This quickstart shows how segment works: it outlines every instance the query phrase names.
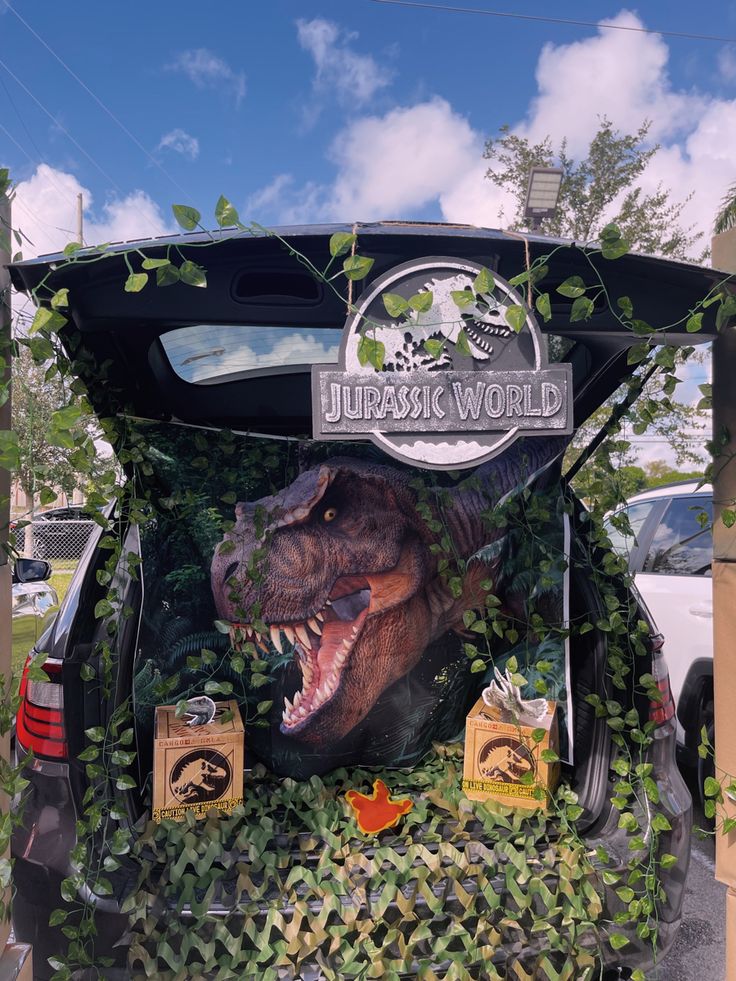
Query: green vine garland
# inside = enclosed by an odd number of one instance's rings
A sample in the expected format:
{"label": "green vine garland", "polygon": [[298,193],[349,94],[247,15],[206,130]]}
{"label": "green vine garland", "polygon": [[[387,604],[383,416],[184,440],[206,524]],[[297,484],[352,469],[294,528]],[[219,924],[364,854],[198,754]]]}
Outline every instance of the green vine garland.
{"label": "green vine garland", "polygon": [[[276,779],[258,767],[250,776],[245,805],[231,816],[141,825],[131,819],[128,794],[136,786],[134,721],[130,697],[117,704],[106,724],[86,730],[87,746],[79,756],[90,782],[72,861],[77,872],[62,883],[63,905],[50,918],[69,939],[68,950],[53,961],[55,981],[66,981],[81,967],[103,975],[109,962],[95,956],[95,897],[119,895],[125,879],[132,938],[130,969],[143,976],[285,977],[316,953],[327,977],[496,977],[557,979],[596,976],[603,939],[615,949],[624,948],[628,938],[614,926],[632,928],[656,956],[659,910],[665,898],[658,874],[676,861],[666,850],[670,823],[658,812],[645,839],[640,829],[648,802],[661,802],[646,756],[654,730],[634,706],[659,697],[655,680],[635,667],[646,651],[648,628],[629,606],[625,562],[611,552],[599,516],[591,515],[590,554],[572,559],[590,571],[604,606],[599,618],[570,623],[570,637],[596,630],[607,636],[607,698],[592,693],[587,700],[611,730],[615,749],[609,789],[627,859],[621,864],[601,847],[592,855],[576,827],[583,809],[565,783],[550,802],[552,817],[512,813],[499,806],[469,804],[460,791],[459,748],[437,745],[434,755],[414,771],[383,775],[391,787],[416,793],[416,807],[397,830],[369,845],[357,837],[340,795],[347,782],[368,784],[375,774],[360,769],[302,783]],[[154,519],[156,508],[177,508],[182,502],[149,499],[139,478],[154,472],[144,436],[120,418],[103,421],[128,478],[124,486],[102,486],[89,502],[93,508],[114,498],[114,513],[94,517],[105,529],[100,545],[109,555],[95,575],[105,593],[94,609],[101,631],[92,659],[82,667],[81,679],[110,699],[115,690],[119,640],[133,611],[122,605],[122,583],[138,577],[139,556],[125,545],[127,532]],[[721,330],[736,313],[736,300],[724,282],[674,324],[657,329],[637,318],[628,297],[610,298],[594,257],[615,261],[627,250],[616,227],[606,227],[600,248],[578,248],[590,267],[590,283],[574,275],[556,289],[572,300],[570,321],[587,320],[602,301],[621,326],[640,338],[627,357],[638,370],[621,405],[628,408],[650,367],[662,378],[662,394],[644,405],[644,422],[669,411],[677,380],[674,350],[657,342],[677,325],[696,335],[709,305],[717,303],[716,324]],[[37,361],[62,378],[69,401],[54,416],[48,439],[66,449],[82,472],[96,451],[86,425],[91,411],[82,380],[91,370],[68,322],[69,290],[52,290],[44,280],[33,293],[39,308],[24,343]],[[127,293],[173,283],[206,288],[206,268],[186,256],[227,236],[226,230],[211,236],[211,242],[167,245],[166,258],[153,258],[137,247],[124,252]],[[359,254],[356,234],[333,234],[322,270],[282,238],[289,253],[357,313],[341,292],[341,284],[366,278],[373,260]],[[473,672],[486,671],[493,660],[493,637],[516,642],[520,629],[490,590],[483,610],[467,610],[465,624],[479,639],[465,645]],[[253,722],[266,715],[271,703],[257,694],[273,665],[244,637],[225,657],[252,693]],[[551,320],[551,297],[542,287],[558,245],[509,282],[525,287],[541,319]],[[229,692],[216,679],[219,655],[205,647],[187,661],[215,696]],[[442,490],[426,481],[421,490],[419,513],[442,531]],[[533,535],[541,502],[525,498],[526,511],[515,503],[492,520],[516,521]],[[221,196],[214,211],[219,227],[272,235],[266,228],[242,225],[232,205]],[[426,311],[427,295],[405,299],[387,294],[383,301],[391,317]],[[0,679],[0,733],[8,733],[18,704],[7,679]],[[382,368],[382,346],[365,322],[359,354],[362,363]],[[72,245],[65,250],[69,266],[101,262],[118,253]],[[441,567],[451,589],[464,571],[447,535]],[[22,762],[17,768],[2,764],[0,786],[7,794],[23,796]],[[12,434],[0,433],[0,465],[13,468],[19,453]],[[485,269],[469,295],[455,300],[461,309],[492,289],[492,274]],[[174,216],[185,231],[203,227],[197,210],[175,204]],[[706,815],[714,816],[725,792],[720,781],[708,778]],[[227,894],[233,922],[207,913],[212,900]],[[510,327],[520,331],[526,313],[521,305],[506,312]],[[8,842],[15,814],[0,821],[0,844]],[[617,430],[623,410],[612,410],[608,435]],[[9,860],[0,861],[0,878],[6,885],[11,875]],[[405,915],[388,924],[385,911],[396,907]],[[539,616],[530,626],[542,636],[548,628]],[[505,964],[495,965],[498,951],[514,950]],[[717,824],[724,833],[736,826],[728,817]],[[724,522],[736,521],[736,510],[725,509]],[[700,755],[713,752],[705,733]],[[0,170],[0,193],[11,186]],[[155,697],[167,699],[165,681]],[[619,502],[606,498],[604,510]]]}

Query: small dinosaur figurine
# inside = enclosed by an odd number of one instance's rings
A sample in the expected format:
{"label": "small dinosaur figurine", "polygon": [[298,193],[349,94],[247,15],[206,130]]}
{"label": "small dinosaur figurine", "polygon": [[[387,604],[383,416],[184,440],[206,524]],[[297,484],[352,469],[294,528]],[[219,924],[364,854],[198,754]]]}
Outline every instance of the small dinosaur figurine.
{"label": "small dinosaur figurine", "polygon": [[499,709],[505,714],[518,721],[523,721],[530,724],[541,722],[547,714],[549,709],[547,700],[543,698],[526,700],[521,697],[519,686],[514,683],[507,668],[502,676],[497,667],[493,667],[495,678],[488,687],[483,690],[482,697],[485,704],[490,707]]}
{"label": "small dinosaur figurine", "polygon": [[207,696],[198,696],[187,701],[186,711],[183,717],[186,721],[187,726],[196,727],[205,725],[209,723],[214,719],[216,712],[216,705],[214,701]]}
{"label": "small dinosaur figurine", "polygon": [[385,783],[380,779],[375,779],[373,786],[373,792],[370,796],[352,789],[347,792],[345,796],[356,816],[358,826],[363,834],[375,834],[397,824],[402,815],[406,814],[414,806],[410,798],[392,799],[389,795],[389,791]]}

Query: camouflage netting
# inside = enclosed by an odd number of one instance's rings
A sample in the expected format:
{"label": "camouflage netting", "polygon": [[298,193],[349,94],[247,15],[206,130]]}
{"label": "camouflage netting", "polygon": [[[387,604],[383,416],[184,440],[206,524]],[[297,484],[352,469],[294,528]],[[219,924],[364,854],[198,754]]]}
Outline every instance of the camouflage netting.
{"label": "camouflage netting", "polygon": [[[132,924],[131,966],[134,976],[177,979],[190,977],[288,979],[336,978],[508,979],[581,979],[592,976],[602,903],[582,844],[559,834],[559,817],[548,822],[543,814],[513,812],[499,805],[470,803],[461,791],[462,747],[436,745],[434,754],[413,772],[387,770],[380,773],[393,793],[413,797],[414,807],[396,827],[376,837],[360,835],[344,795],[351,786],[368,791],[377,773],[361,769],[340,771],[304,782],[276,778],[260,767],[246,775],[245,804],[229,817],[212,814],[204,821],[149,823],[133,850],[141,865],[136,889],[126,903]],[[191,908],[191,918],[179,917],[185,906]],[[221,905],[224,916],[211,913]]]}

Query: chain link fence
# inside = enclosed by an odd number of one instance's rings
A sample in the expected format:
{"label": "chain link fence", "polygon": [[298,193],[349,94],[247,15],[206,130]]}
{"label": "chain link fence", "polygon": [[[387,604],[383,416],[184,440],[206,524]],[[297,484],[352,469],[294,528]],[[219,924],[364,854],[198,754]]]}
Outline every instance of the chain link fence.
{"label": "chain link fence", "polygon": [[51,520],[38,517],[23,528],[17,528],[12,532],[19,555],[26,557],[44,559],[49,561],[56,567],[62,564],[74,567],[79,560],[96,525],[95,521],[87,519],[73,519]]}

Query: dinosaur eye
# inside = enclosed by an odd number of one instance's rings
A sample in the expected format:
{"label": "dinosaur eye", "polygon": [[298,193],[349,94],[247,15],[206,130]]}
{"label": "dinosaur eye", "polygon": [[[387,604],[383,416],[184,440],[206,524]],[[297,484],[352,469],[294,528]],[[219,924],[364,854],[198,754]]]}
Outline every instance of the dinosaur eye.
{"label": "dinosaur eye", "polygon": [[337,508],[333,507],[328,507],[323,514],[323,520],[326,522],[331,522],[337,517],[338,513]]}

